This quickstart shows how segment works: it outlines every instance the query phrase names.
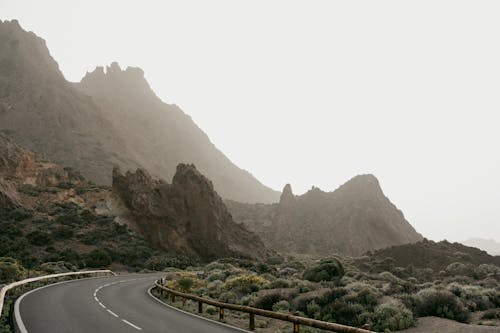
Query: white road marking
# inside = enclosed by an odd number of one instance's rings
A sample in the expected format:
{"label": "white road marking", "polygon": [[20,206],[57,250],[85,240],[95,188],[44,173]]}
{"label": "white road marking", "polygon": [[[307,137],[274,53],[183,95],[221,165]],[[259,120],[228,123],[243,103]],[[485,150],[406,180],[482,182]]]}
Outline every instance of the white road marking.
{"label": "white road marking", "polygon": [[106,309],[106,306],[100,302],[98,302],[99,305],[105,309]]}
{"label": "white road marking", "polygon": [[138,330],[142,330],[143,329],[139,327],[124,319],[121,319],[123,322],[133,327]]}
{"label": "white road marking", "polygon": [[94,300],[97,302],[99,302],[99,299],[95,296],[94,295]]}
{"label": "white road marking", "polygon": [[119,316],[115,313],[112,311],[108,309],[107,308],[107,312],[108,312],[115,317],[119,318]]}

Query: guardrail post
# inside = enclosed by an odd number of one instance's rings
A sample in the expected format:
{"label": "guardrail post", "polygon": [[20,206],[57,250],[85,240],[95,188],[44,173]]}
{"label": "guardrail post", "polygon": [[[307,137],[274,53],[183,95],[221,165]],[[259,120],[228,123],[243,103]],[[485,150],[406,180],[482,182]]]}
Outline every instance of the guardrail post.
{"label": "guardrail post", "polygon": [[175,303],[175,294],[172,293],[171,295],[171,299],[172,303]]}
{"label": "guardrail post", "polygon": [[182,298],[182,303],[185,308],[186,302],[186,298]]}
{"label": "guardrail post", "polygon": [[203,311],[203,303],[200,301],[198,301],[198,313],[202,313]]}
{"label": "guardrail post", "polygon": [[300,329],[300,327],[298,323],[294,323],[293,329],[293,333],[299,333]]}
{"label": "guardrail post", "polygon": [[252,313],[250,313],[249,320],[249,329],[252,331],[256,330],[255,329],[255,315]]}
{"label": "guardrail post", "polygon": [[219,308],[219,319],[221,322],[224,318],[224,308],[220,307]]}

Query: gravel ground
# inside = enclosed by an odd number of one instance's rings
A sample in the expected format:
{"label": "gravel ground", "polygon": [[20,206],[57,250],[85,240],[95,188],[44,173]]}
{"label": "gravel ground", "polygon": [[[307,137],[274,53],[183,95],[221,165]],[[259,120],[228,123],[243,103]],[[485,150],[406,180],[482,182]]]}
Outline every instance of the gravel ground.
{"label": "gravel ground", "polygon": [[500,333],[500,326],[469,325],[446,319],[435,317],[423,317],[418,319],[416,327],[405,330],[398,332],[409,333],[494,333],[492,332]]}

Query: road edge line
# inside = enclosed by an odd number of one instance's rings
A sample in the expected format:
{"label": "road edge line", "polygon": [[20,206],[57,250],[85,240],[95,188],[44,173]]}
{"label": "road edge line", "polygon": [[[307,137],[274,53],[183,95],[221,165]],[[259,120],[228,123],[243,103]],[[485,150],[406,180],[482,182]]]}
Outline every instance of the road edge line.
{"label": "road edge line", "polygon": [[155,286],[151,286],[147,291],[148,295],[154,299],[154,300],[163,305],[174,310],[178,311],[191,316],[223,326],[243,332],[248,333],[255,333],[251,331],[250,331],[224,323],[201,316],[195,314],[175,307],[166,303],[154,296],[151,292],[151,291],[154,287]]}
{"label": "road edge line", "polygon": [[[25,293],[18,297],[14,305],[14,326],[15,332],[24,333],[28,333],[20,314],[20,304],[24,297],[39,290],[58,285],[68,283],[75,282],[83,280],[97,279],[102,278],[107,278],[109,277],[89,277],[85,278],[63,281],[57,282],[36,288]],[[117,276],[111,276],[110,278]]]}

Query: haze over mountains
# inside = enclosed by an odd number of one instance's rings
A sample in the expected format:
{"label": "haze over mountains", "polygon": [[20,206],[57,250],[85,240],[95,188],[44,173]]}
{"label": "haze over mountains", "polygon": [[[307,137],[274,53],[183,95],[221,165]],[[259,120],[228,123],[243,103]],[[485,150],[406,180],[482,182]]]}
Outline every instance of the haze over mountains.
{"label": "haze over mountains", "polygon": [[65,80],[56,63],[50,55],[44,41],[33,33],[24,31],[14,20],[0,23],[0,39],[3,46],[0,53],[0,130],[20,143],[49,159],[76,168],[89,179],[99,183],[110,184],[113,165],[119,165],[128,170],[143,166],[154,175],[169,178],[173,176],[177,164],[181,162],[194,163],[214,181],[215,187],[223,197],[246,202],[272,202],[277,200],[279,193],[264,186],[249,173],[237,167],[212,144],[206,134],[196,126],[193,121],[176,106],[163,103],[152,91],[143,76],[142,69],[132,68],[122,71],[115,62],[105,72],[102,67],[87,75],[80,84],[72,84]]}
{"label": "haze over mountains", "polygon": [[[195,230],[187,230],[183,223],[193,223],[188,220],[181,223],[173,207],[164,211],[138,211],[134,199],[123,194],[136,195],[124,182],[142,180],[140,193],[160,207],[159,199],[170,198],[177,181],[167,186],[165,182],[174,177],[179,163],[193,164],[214,183],[214,190],[228,200],[229,209],[236,221],[243,222],[258,233],[268,246],[281,251],[303,253],[360,255],[366,251],[417,241],[423,239],[405,219],[403,215],[383,194],[376,178],[370,175],[357,176],[333,192],[327,193],[315,188],[301,196],[294,196],[290,186],[286,186],[278,204],[251,205],[256,202],[269,203],[277,200],[279,193],[264,186],[249,173],[237,167],[212,144],[206,134],[177,106],[164,103],[154,93],[145,79],[142,69],[129,67],[123,71],[116,62],[105,68],[99,66],[77,83],[69,83],[64,78],[42,39],[30,32],[25,32],[16,21],[0,23],[0,40],[4,46],[0,51],[0,130],[20,144],[31,149],[52,161],[73,167],[91,181],[110,185],[113,166],[117,165],[126,170],[145,169],[139,173],[122,175],[116,171],[113,180],[114,190],[137,220],[171,220],[175,225],[138,223],[140,231],[155,244],[165,249],[178,249],[183,246],[172,246],[182,238],[171,236],[176,233],[192,234]],[[220,227],[221,241],[217,248],[227,248],[223,252],[229,255],[235,243],[232,228]],[[226,209],[223,204],[214,203],[215,216],[225,221]],[[184,249],[190,253],[202,253],[185,244]],[[214,258],[212,254],[204,253],[205,258]],[[193,190],[190,196],[196,196],[199,190]],[[197,238],[188,238],[192,245]],[[164,179],[159,183],[152,178]],[[163,193],[157,198],[156,190]],[[197,225],[204,230],[207,225]],[[164,243],[167,238],[172,244]]]}

